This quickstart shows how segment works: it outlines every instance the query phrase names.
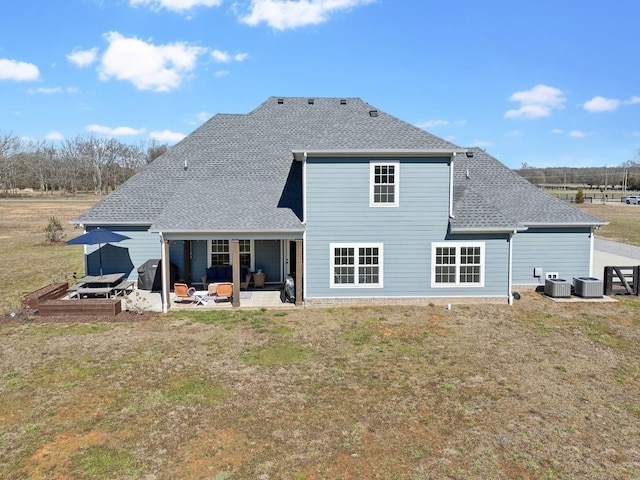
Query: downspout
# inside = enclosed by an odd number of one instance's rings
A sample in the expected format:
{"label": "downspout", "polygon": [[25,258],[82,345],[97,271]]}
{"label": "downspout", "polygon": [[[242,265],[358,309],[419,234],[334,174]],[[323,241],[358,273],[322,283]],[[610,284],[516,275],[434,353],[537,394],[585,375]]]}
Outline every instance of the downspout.
{"label": "downspout", "polygon": [[168,257],[166,253],[166,242],[162,232],[160,232],[161,248],[161,261],[162,269],[161,273],[162,283],[162,309],[163,313],[168,313],[169,305],[169,272],[170,268],[169,261]]}
{"label": "downspout", "polygon": [[594,237],[595,239],[594,228],[596,227],[591,227],[590,238],[590,255],[589,260],[589,276],[593,278],[593,267],[594,247]]}
{"label": "downspout", "polygon": [[512,281],[513,273],[512,275],[513,263],[513,236],[518,232],[515,230],[509,233],[508,242],[508,304],[513,305]]}
{"label": "downspout", "polygon": [[454,174],[454,160],[456,156],[456,152],[453,152],[452,155],[450,165],[449,191],[449,218],[454,219],[456,218],[453,214],[453,196]]}

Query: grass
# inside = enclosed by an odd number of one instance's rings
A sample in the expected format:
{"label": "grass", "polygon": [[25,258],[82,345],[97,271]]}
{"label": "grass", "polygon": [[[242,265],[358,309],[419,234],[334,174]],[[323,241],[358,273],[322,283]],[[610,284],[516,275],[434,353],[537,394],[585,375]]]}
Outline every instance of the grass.
{"label": "grass", "polygon": [[[411,480],[436,478],[631,479],[640,477],[640,407],[640,298],[626,297],[615,303],[556,303],[528,291],[513,305],[409,306],[274,310],[176,311],[144,321],[110,323],[92,322],[74,323],[0,322],[3,347],[0,364],[0,478],[15,479],[227,479],[388,479]],[[7,232],[0,254],[26,279],[3,291],[5,312],[23,294],[49,283],[53,277],[76,271],[72,261],[82,262],[82,248],[44,245],[41,230],[63,201],[51,210],[38,200],[24,203],[0,200],[0,232]],[[626,206],[588,210],[603,219],[636,213]],[[597,235],[640,235],[640,228],[631,221],[631,230],[605,227]],[[63,204],[69,218],[80,212],[82,201]],[[5,283],[15,276],[2,269]]]}
{"label": "grass", "polygon": [[2,264],[0,271],[0,313],[18,309],[23,296],[49,283],[71,280],[75,271],[81,277],[84,273],[83,246],[67,246],[63,243],[47,243],[44,232],[50,217],[57,217],[64,229],[64,241],[68,240],[82,233],[68,223],[96,202],[97,197],[54,197],[44,196],[27,199],[0,199],[0,257]]}
{"label": "grass", "polygon": [[621,202],[620,204],[614,203],[603,204],[599,203],[576,205],[582,210],[601,219],[610,223],[596,232],[596,236],[607,239],[640,246],[640,223],[639,219],[640,211],[640,206],[636,205],[626,205]]}

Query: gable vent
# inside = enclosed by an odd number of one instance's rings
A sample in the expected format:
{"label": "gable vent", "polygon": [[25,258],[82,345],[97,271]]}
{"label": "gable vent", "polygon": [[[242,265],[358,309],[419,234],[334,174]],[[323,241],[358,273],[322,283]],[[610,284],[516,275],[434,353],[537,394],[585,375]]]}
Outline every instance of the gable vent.
{"label": "gable vent", "polygon": [[309,98],[311,99],[308,99],[308,103],[309,105],[313,105],[315,104],[315,100],[313,98]]}
{"label": "gable vent", "polygon": [[284,99],[282,98],[278,98],[277,100],[277,104],[284,104]]}
{"label": "gable vent", "polygon": [[370,117],[377,117],[378,115],[378,111],[376,110],[370,110],[369,113]]}

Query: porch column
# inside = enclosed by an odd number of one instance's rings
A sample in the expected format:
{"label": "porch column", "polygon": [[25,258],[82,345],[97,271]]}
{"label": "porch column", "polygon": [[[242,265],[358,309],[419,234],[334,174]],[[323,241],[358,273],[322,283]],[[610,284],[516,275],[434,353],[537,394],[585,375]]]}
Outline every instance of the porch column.
{"label": "porch column", "polygon": [[295,306],[303,306],[303,300],[302,296],[303,288],[303,240],[299,239],[295,240],[296,250],[295,248],[296,253],[295,264],[296,265],[295,272],[296,277],[295,280]]}
{"label": "porch column", "polygon": [[233,296],[232,299],[232,307],[240,307],[240,255],[239,240],[235,239],[231,241],[232,265]]}
{"label": "porch column", "polygon": [[169,241],[165,240],[161,233],[161,264],[162,268],[161,272],[162,286],[162,299],[163,313],[167,313],[170,307],[170,278]]}

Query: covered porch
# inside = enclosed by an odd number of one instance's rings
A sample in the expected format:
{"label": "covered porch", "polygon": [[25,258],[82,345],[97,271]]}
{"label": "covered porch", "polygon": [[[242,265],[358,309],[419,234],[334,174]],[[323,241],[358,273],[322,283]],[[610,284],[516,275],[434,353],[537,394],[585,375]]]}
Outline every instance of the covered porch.
{"label": "covered porch", "polygon": [[225,281],[233,284],[233,302],[209,302],[208,308],[246,307],[251,308],[285,306],[293,306],[293,303],[283,303],[280,297],[286,278],[293,279],[295,305],[303,305],[303,242],[299,235],[268,237],[264,235],[240,238],[218,235],[191,235],[187,238],[161,233],[162,284],[161,299],[163,312],[181,304],[174,302],[173,282],[175,281],[170,272],[171,265],[177,266],[179,281],[204,292],[214,281],[208,278],[214,268],[219,271],[222,265],[228,277]]}

